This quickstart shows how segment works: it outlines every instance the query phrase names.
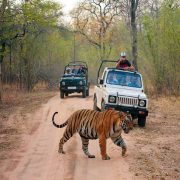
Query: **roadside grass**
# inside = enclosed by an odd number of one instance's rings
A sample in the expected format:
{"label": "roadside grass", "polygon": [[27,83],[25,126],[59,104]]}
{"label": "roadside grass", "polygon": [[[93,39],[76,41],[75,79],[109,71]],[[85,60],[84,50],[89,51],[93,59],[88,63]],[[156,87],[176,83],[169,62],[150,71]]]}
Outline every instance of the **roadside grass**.
{"label": "roadside grass", "polygon": [[146,127],[144,128],[135,127],[131,134],[134,138],[135,142],[135,147],[136,151],[133,154],[134,159],[131,159],[130,168],[135,174],[137,176],[137,180],[141,175],[147,179],[179,179],[180,175],[179,163],[180,161],[180,154],[179,150],[180,146],[180,97],[170,97],[152,98],[149,99],[149,115],[147,119]]}
{"label": "roadside grass", "polygon": [[[132,170],[137,178],[145,177],[147,179],[178,179],[180,176],[179,162],[180,162],[179,154],[180,130],[180,97],[168,96],[167,97],[163,96],[157,98],[157,96],[149,97],[149,114],[147,121],[146,128],[135,127],[131,134],[134,138],[136,150],[132,152],[133,157],[130,161],[130,170]],[[10,160],[14,162],[18,162],[13,153],[21,146],[22,140],[22,124],[29,124],[26,114],[35,112],[40,106],[40,105],[45,103],[52,97],[57,94],[57,91],[49,91],[45,88],[40,86],[32,92],[21,91],[13,84],[13,88],[9,86],[5,86],[3,90],[3,104],[0,105],[0,174],[2,174],[5,166],[4,164]],[[31,121],[32,124],[38,122]],[[32,129],[27,133],[31,133]],[[20,115],[21,119],[18,119]]]}
{"label": "roadside grass", "polygon": [[[25,124],[26,118],[27,117],[19,119],[18,118],[20,113],[22,115],[35,112],[41,105],[42,104],[46,103],[49,99],[55,95],[56,95],[56,91],[50,91],[43,87],[39,88],[32,92],[22,91],[21,91],[14,85],[8,86],[10,85],[6,85],[4,86],[3,87],[3,102],[0,106],[0,165],[2,165],[4,161],[4,160],[12,158],[12,156],[11,152],[17,150],[20,146],[21,142],[22,124]],[[15,115],[11,115],[15,113]],[[19,122],[22,121],[24,122]]]}

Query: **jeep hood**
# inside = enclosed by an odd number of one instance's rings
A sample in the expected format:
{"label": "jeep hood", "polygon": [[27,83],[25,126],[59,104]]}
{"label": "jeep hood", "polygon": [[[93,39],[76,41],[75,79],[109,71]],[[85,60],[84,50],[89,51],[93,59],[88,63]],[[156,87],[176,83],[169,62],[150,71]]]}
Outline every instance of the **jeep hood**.
{"label": "jeep hood", "polygon": [[143,90],[141,89],[134,88],[124,87],[120,88],[122,87],[114,87],[110,86],[112,87],[106,87],[104,90],[108,93],[106,94],[113,95],[117,96],[118,93],[118,96],[127,96],[134,97],[139,98],[137,97],[141,98],[146,99],[147,97],[145,93],[141,91]]}
{"label": "jeep hood", "polygon": [[83,77],[78,77],[72,76],[70,77],[63,77],[62,76],[61,81],[78,81],[86,79]]}

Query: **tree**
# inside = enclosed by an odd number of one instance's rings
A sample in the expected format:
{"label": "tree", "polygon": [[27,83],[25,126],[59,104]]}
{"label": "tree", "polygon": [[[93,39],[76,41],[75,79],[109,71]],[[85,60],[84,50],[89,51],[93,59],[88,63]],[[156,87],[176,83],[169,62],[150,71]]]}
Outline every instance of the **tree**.
{"label": "tree", "polygon": [[136,19],[136,15],[138,4],[138,0],[132,0],[130,1],[131,3],[131,10],[130,8],[131,16],[131,25],[132,41],[132,50],[133,64],[136,70],[138,70],[137,59],[137,28]]}
{"label": "tree", "polygon": [[110,33],[111,29],[112,26],[115,21],[120,16],[121,10],[121,3],[120,1],[108,0],[84,0],[83,2],[79,4],[78,8],[76,8],[72,14],[73,14],[75,31],[79,33],[85,37],[90,43],[98,48],[100,53],[100,59],[103,59],[109,56],[112,46],[111,38],[108,38],[107,34]]}
{"label": "tree", "polygon": [[[6,49],[10,42],[14,41],[18,38],[24,38],[24,39],[28,38],[27,34],[29,34],[29,37],[32,36],[36,37],[41,33],[47,30],[45,29],[58,24],[58,19],[62,14],[60,5],[51,1],[35,0],[25,0],[25,1],[18,4],[16,3],[12,0],[3,0],[0,4],[0,101],[2,101],[2,81],[1,83],[2,76],[1,69],[1,65],[3,62],[4,57]],[[20,48],[23,49],[23,43]]]}
{"label": "tree", "polygon": [[133,60],[132,62],[136,70],[138,70],[137,59],[138,54],[137,47],[138,43],[137,42],[137,18],[139,14],[138,14],[141,10],[141,8],[138,9],[139,5],[139,0],[126,0],[122,1],[121,12],[122,10],[122,16],[131,32],[131,52]]}
{"label": "tree", "polygon": [[143,22],[142,20],[143,29],[141,33],[140,42],[140,49],[144,59],[148,59],[148,63],[144,61],[146,67],[146,73],[148,78],[151,82],[151,84],[154,88],[155,92],[159,94],[163,93],[174,94],[178,94],[179,90],[180,79],[178,67],[180,66],[179,56],[178,52],[180,48],[179,30],[178,18],[180,14],[180,10],[178,5],[178,1],[174,0],[170,1],[166,0],[157,7],[155,6],[148,11],[143,15]]}
{"label": "tree", "polygon": [[[2,65],[5,49],[5,44],[4,40],[0,38],[0,103],[2,103]],[[3,0],[1,4],[0,5],[0,37],[2,37],[3,36],[2,29],[4,22],[5,11],[7,6],[7,0]]]}

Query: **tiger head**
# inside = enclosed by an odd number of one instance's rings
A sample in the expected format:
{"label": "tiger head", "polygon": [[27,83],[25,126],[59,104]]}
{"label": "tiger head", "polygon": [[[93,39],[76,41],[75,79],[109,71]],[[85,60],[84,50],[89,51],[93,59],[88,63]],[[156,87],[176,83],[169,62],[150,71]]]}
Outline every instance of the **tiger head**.
{"label": "tiger head", "polygon": [[133,129],[133,120],[131,114],[128,112],[124,113],[126,112],[119,112],[120,119],[121,117],[123,121],[122,120],[121,126],[124,131],[126,134],[130,132],[129,131]]}

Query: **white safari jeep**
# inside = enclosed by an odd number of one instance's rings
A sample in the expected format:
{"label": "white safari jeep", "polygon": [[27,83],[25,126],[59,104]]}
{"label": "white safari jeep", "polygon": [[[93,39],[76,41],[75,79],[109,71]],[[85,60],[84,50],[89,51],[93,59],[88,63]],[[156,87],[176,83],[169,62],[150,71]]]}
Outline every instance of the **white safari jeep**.
{"label": "white safari jeep", "polygon": [[[99,78],[99,74],[103,61],[102,62],[98,72],[98,83],[95,87],[94,94],[94,105],[93,109],[96,110],[100,110],[102,111],[106,109],[112,109],[124,111],[128,111],[132,114],[133,119],[138,118],[138,124],[140,127],[144,127],[146,123],[146,118],[148,115],[148,109],[147,111],[148,104],[148,100],[146,95],[144,91],[143,83],[141,74],[135,71],[131,71],[119,70],[115,68],[105,68],[101,78]],[[113,62],[115,61],[111,61],[109,62]]]}

